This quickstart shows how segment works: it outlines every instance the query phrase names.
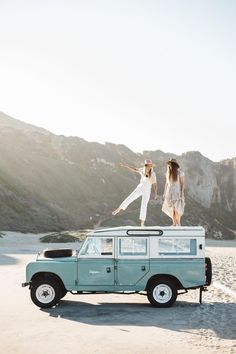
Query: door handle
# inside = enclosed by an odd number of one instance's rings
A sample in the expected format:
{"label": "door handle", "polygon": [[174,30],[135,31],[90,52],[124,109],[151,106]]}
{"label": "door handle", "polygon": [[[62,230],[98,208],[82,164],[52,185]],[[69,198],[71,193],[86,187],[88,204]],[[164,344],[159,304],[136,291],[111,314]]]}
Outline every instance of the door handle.
{"label": "door handle", "polygon": [[110,267],[106,267],[106,272],[109,273],[111,272],[111,268]]}
{"label": "door handle", "polygon": [[146,269],[147,268],[143,265],[141,268],[142,271],[145,271]]}

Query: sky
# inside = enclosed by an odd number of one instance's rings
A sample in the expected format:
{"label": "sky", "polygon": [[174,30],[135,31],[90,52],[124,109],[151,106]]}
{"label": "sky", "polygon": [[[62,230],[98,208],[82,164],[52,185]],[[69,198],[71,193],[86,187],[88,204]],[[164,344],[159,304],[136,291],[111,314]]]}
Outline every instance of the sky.
{"label": "sky", "polygon": [[0,0],[0,110],[13,117],[38,126],[43,127],[56,134],[78,136],[89,141],[108,142],[126,145],[135,152],[141,152],[145,150],[160,150],[177,154],[195,150],[214,161],[236,157],[236,1],[231,0],[68,0]]}

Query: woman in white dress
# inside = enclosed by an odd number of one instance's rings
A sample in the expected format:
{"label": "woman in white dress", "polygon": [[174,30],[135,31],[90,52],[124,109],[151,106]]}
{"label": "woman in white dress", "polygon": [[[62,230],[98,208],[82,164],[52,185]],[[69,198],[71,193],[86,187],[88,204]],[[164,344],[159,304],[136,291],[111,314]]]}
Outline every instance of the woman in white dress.
{"label": "woman in white dress", "polygon": [[154,198],[157,199],[157,190],[156,175],[153,169],[153,164],[151,160],[145,160],[144,167],[142,168],[138,168],[123,164],[119,164],[123,167],[128,168],[131,172],[139,173],[141,177],[139,185],[136,188],[121,204],[117,209],[112,212],[113,215],[115,215],[121,211],[126,209],[133,201],[142,196],[142,198],[140,213],[141,226],[143,226],[146,219],[147,207],[150,198],[152,185],[154,186]]}
{"label": "woman in white dress", "polygon": [[164,201],[162,208],[162,211],[168,215],[173,220],[173,226],[181,226],[180,219],[184,212],[185,201],[184,200],[184,172],[180,170],[180,167],[176,159],[170,159],[167,163],[166,181],[164,193],[163,197]]}

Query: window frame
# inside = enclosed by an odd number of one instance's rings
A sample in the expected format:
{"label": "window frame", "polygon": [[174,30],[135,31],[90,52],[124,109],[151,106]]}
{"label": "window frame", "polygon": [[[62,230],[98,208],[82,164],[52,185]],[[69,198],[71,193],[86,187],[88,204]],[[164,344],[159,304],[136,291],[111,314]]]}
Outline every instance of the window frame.
{"label": "window frame", "polygon": [[[184,237],[169,237],[164,239],[160,238],[158,239],[157,246],[157,257],[164,258],[196,258],[198,255],[198,243],[196,238]],[[186,240],[190,241],[190,252],[191,250],[191,242],[192,240],[195,241],[195,253],[186,253],[162,252],[160,254],[160,249],[159,245],[160,241],[164,241],[163,240],[167,241],[174,240],[179,240],[181,241]]]}
{"label": "window frame", "polygon": [[[117,238],[117,258],[120,259],[129,259],[133,260],[134,259],[149,259],[150,257],[150,251],[149,249],[150,241],[149,237],[141,236],[137,236],[133,235],[135,236],[121,236]],[[121,240],[123,240],[124,239],[145,239],[146,241],[146,250],[147,250],[146,254],[141,254],[143,255],[137,254],[133,254],[135,255],[130,254],[126,254],[122,255],[120,251],[121,244]]]}

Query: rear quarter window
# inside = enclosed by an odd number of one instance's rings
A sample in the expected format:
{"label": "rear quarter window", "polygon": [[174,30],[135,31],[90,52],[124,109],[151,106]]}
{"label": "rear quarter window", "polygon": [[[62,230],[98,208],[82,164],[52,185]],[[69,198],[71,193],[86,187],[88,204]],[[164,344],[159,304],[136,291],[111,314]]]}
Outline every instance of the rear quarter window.
{"label": "rear quarter window", "polygon": [[180,239],[175,239],[171,238],[173,239],[159,239],[158,242],[158,254],[162,256],[166,256],[177,255],[181,256],[182,255],[196,255],[197,247],[196,239],[184,239],[178,238]]}

